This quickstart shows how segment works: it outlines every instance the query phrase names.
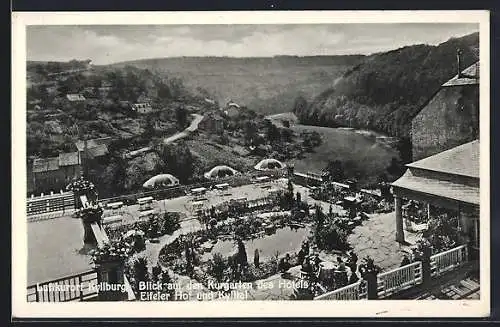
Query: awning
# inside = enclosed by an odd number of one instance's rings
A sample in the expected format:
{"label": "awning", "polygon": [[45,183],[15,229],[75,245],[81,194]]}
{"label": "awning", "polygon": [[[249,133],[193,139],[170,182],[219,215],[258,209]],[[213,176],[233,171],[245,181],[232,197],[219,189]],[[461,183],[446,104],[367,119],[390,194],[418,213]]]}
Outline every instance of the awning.
{"label": "awning", "polygon": [[413,193],[417,193],[424,196],[429,195],[478,206],[480,198],[480,191],[478,187],[476,187],[425,177],[421,177],[413,176],[409,170],[403,176],[392,184],[395,194],[403,196],[408,194],[409,192]]}

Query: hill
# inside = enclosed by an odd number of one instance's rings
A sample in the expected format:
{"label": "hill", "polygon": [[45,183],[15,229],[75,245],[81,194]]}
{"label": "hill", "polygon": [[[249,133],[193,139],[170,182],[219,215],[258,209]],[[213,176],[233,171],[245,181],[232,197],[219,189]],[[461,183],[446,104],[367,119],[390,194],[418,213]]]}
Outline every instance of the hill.
{"label": "hill", "polygon": [[437,46],[423,45],[409,46],[383,53],[379,53],[368,56],[361,63],[350,69],[331,87],[326,89],[311,102],[299,97],[295,102],[294,111],[302,123],[334,127],[341,126],[372,129],[392,136],[409,137],[411,119],[419,110],[424,103],[439,89],[442,84],[457,74],[456,54],[458,49],[462,49],[463,69],[477,61],[477,55],[474,50],[478,48],[479,40],[479,33],[474,33],[463,37],[453,38]]}
{"label": "hill", "polygon": [[353,55],[351,56],[310,56],[306,57],[290,56],[281,56],[262,58],[202,57],[188,57],[149,59],[117,63],[112,67],[124,67],[128,65],[157,72],[164,76],[181,78],[186,86],[192,90],[212,95],[220,103],[224,103],[230,99],[255,111],[264,114],[270,114],[290,111],[293,105],[295,97],[299,94],[308,99],[312,99],[325,89],[350,68],[358,64],[364,56]]}

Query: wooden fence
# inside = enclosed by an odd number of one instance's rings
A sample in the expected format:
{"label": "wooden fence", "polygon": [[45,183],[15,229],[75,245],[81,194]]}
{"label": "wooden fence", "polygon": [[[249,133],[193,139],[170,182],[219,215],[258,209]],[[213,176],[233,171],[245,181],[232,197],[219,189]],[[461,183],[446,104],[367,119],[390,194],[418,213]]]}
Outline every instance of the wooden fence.
{"label": "wooden fence", "polygon": [[315,298],[315,300],[358,300],[367,298],[367,292],[366,283],[362,280],[357,282],[343,287],[328,293],[322,295]]}
{"label": "wooden fence", "polygon": [[459,266],[468,261],[468,250],[466,245],[462,245],[453,249],[431,256],[431,276],[435,277],[452,270]]}
{"label": "wooden fence", "polygon": [[28,198],[27,203],[27,217],[57,212],[63,212],[69,211],[75,208],[74,196],[72,192],[64,192],[62,193],[49,195],[37,197]]}
{"label": "wooden fence", "polygon": [[[422,262],[418,261],[390,271],[381,273],[377,277],[377,293],[379,299],[383,299],[400,292],[422,284],[423,282],[423,273]],[[468,261],[467,245],[462,245],[457,247],[430,257],[431,263],[431,277],[435,278],[446,272],[452,271]],[[366,285],[363,280],[355,283],[324,294],[315,298],[315,300],[358,300],[367,298]]]}
{"label": "wooden fence", "polygon": [[93,270],[89,270],[81,273],[49,281],[28,286],[27,291],[27,302],[57,302],[80,301],[84,301],[97,296],[97,273]]}
{"label": "wooden fence", "polygon": [[378,275],[377,285],[378,287],[378,297],[383,298],[415,286],[421,284],[423,280],[422,262],[415,262],[408,265],[398,268],[392,270]]}

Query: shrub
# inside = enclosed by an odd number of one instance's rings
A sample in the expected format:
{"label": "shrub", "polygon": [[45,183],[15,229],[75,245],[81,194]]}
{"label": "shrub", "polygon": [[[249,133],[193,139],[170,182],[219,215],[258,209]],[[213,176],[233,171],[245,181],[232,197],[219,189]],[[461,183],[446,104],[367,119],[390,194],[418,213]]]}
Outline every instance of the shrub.
{"label": "shrub", "polygon": [[217,253],[213,254],[213,258],[210,269],[210,272],[215,278],[218,282],[222,281],[224,276],[224,271],[227,269],[228,265],[226,261],[224,259],[221,254]]}

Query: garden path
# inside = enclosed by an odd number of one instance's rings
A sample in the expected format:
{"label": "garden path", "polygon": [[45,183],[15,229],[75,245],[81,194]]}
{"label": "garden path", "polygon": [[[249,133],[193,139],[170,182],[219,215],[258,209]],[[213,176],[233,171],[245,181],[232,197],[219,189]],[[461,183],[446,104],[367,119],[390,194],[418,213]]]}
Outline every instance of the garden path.
{"label": "garden path", "polygon": [[407,245],[402,245],[395,241],[396,223],[395,212],[380,214],[369,214],[369,219],[365,221],[360,225],[354,228],[353,233],[348,236],[348,241],[360,260],[369,255],[374,261],[378,265],[384,270],[399,267],[404,253],[409,251],[411,245],[415,243],[419,236],[418,234],[412,233],[405,231],[405,238],[408,243]]}
{"label": "garden path", "polygon": [[198,220],[194,219],[180,221],[181,227],[170,235],[164,235],[160,237],[158,243],[146,243],[146,249],[144,252],[144,256],[147,258],[149,267],[151,268],[157,265],[160,252],[163,247],[171,243],[177,239],[181,235],[196,231],[202,228],[202,227]]}

